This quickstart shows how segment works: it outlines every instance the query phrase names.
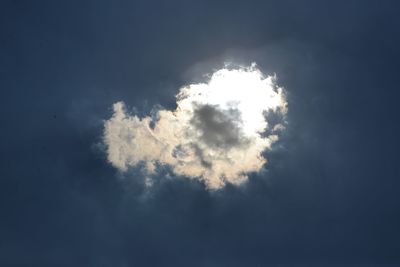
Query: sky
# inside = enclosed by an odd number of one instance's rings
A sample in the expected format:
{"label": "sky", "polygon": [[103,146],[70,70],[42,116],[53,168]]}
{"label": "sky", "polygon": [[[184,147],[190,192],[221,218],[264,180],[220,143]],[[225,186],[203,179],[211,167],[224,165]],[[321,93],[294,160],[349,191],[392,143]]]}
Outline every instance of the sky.
{"label": "sky", "polygon": [[[207,1],[84,1],[4,1],[0,2],[0,115],[1,119],[0,142],[1,153],[0,184],[0,266],[102,266],[107,267],[158,266],[400,266],[400,210],[398,157],[400,129],[398,125],[400,21],[398,1],[287,1]],[[171,115],[180,105],[176,97],[182,88],[196,84],[209,85],[211,74],[228,64],[241,68],[255,63],[263,78],[274,77],[273,89],[282,88],[287,109],[282,116],[271,116],[271,121],[282,120],[282,132],[260,153],[265,165],[240,169],[232,177],[216,184],[206,182],[209,177],[227,176],[228,168],[208,176],[204,173],[217,159],[203,153],[226,147],[215,132],[209,136],[197,129],[202,151],[191,145],[189,152],[196,156],[198,172],[178,171],[176,161],[154,156],[141,156],[128,145],[129,158],[122,158],[129,167],[120,169],[110,158],[110,148],[117,139],[107,139],[118,118],[124,118],[128,139],[145,126],[142,118],[149,118],[151,129],[158,130],[163,114]],[[184,122],[191,127],[216,126],[200,114],[214,114],[230,129],[241,133],[235,109],[222,109],[205,101],[203,106],[190,110],[198,116]],[[265,140],[272,131],[257,136],[256,140]],[[237,182],[234,178],[244,170],[246,175]],[[141,140],[133,138],[129,144],[137,144]],[[152,169],[150,184],[147,169]],[[130,126],[136,118],[138,124]]]}

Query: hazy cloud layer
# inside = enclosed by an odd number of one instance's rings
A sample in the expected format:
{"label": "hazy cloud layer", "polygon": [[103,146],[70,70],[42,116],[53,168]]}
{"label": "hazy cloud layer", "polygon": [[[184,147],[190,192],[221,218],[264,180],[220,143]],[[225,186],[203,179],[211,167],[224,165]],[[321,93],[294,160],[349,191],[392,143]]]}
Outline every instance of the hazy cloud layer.
{"label": "hazy cloud layer", "polygon": [[156,118],[148,116],[142,118],[128,113],[123,102],[118,102],[113,105],[114,114],[105,124],[104,140],[107,147],[107,154],[109,162],[121,171],[126,171],[130,168],[143,163],[149,176],[156,174],[159,165],[169,165],[175,174],[202,180],[211,189],[221,188],[227,182],[234,184],[240,184],[248,179],[247,173],[259,171],[267,161],[261,153],[270,148],[272,143],[278,140],[278,134],[283,128],[283,121],[271,124],[266,120],[268,114],[274,113],[282,115],[278,117],[283,118],[287,108],[285,97],[282,88],[277,87],[272,76],[264,76],[256,66],[252,66],[233,69],[224,68],[213,73],[207,83],[192,84],[181,88],[177,97],[177,107],[175,111],[165,110],[157,110]]}

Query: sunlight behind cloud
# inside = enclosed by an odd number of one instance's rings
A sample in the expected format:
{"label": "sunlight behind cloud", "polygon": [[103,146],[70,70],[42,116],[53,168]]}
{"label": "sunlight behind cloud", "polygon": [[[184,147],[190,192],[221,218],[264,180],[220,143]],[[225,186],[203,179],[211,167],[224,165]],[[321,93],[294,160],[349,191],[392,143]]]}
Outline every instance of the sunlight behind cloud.
{"label": "sunlight behind cloud", "polygon": [[[169,165],[175,174],[203,181],[209,189],[217,189],[222,187],[227,183],[240,184],[247,180],[249,173],[260,171],[267,160],[261,154],[266,150],[271,148],[272,143],[278,140],[278,134],[284,127],[284,117],[287,111],[287,104],[283,90],[275,84],[275,78],[271,76],[265,76],[254,64],[249,67],[241,67],[233,69],[223,68],[213,73],[207,83],[190,84],[181,88],[177,96],[177,107],[176,111],[158,110],[155,122],[151,117],[140,118],[127,112],[124,103],[120,102],[114,104],[114,115],[105,123],[104,140],[107,147],[107,154],[109,162],[118,169],[125,172],[130,167],[143,163],[148,177],[157,174],[157,165]],[[272,125],[267,119],[268,114],[275,114],[281,121]]]}

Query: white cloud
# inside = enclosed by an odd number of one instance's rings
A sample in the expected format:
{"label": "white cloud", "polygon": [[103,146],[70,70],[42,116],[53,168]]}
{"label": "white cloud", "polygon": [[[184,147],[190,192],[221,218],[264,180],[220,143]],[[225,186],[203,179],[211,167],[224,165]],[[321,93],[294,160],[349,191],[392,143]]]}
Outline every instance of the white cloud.
{"label": "white cloud", "polygon": [[[155,122],[151,116],[140,118],[127,112],[123,102],[114,103],[114,115],[105,122],[104,141],[107,147],[107,154],[109,162],[119,170],[124,171],[143,163],[149,176],[157,174],[156,164],[169,165],[175,174],[202,180],[209,189],[217,189],[223,187],[226,183],[239,184],[245,182],[248,178],[247,174],[261,170],[267,160],[261,155],[263,151],[268,150],[274,142],[278,140],[278,135],[284,126],[282,122],[270,126],[266,118],[267,113],[277,113],[284,116],[287,110],[287,105],[282,88],[277,87],[272,76],[264,76],[256,65],[234,69],[224,68],[213,73],[207,83],[192,84],[181,88],[177,96],[177,109],[173,111],[165,110],[158,110]],[[265,134],[268,129],[269,136]]]}

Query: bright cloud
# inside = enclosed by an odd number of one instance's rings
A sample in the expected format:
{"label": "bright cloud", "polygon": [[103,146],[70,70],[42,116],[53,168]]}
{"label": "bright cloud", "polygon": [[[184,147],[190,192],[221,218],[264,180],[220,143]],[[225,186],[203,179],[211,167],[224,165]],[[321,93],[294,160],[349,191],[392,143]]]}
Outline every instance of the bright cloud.
{"label": "bright cloud", "polygon": [[[232,69],[224,68],[214,72],[207,83],[192,84],[182,87],[176,97],[177,101],[177,109],[173,111],[167,110],[157,110],[156,118],[148,116],[142,118],[128,113],[123,102],[115,103],[113,107],[114,112],[112,117],[105,122],[104,139],[107,149],[107,156],[110,163],[123,172],[142,163],[149,177],[157,173],[157,165],[169,165],[173,173],[190,178],[199,179],[204,182],[209,189],[217,189],[222,187],[227,183],[240,184],[246,181],[249,173],[260,171],[267,161],[261,154],[266,150],[270,149],[272,144],[278,140],[279,133],[284,127],[284,117],[287,111],[287,104],[283,90],[275,84],[274,76],[266,76],[254,65]],[[274,115],[273,123],[267,119]]]}

